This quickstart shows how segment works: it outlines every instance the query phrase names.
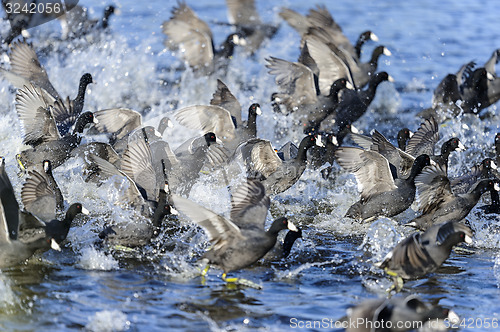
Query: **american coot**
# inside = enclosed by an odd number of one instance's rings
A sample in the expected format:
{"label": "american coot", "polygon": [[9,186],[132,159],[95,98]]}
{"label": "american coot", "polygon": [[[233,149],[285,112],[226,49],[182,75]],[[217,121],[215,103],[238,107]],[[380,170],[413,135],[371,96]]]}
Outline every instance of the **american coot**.
{"label": "american coot", "polygon": [[315,63],[316,67],[310,68],[317,76],[319,91],[324,95],[328,95],[331,89],[331,84],[338,79],[345,78],[354,87],[356,87],[350,69],[344,61],[330,49],[330,47],[324,43],[322,39],[315,36],[307,36],[304,46],[306,49],[312,61],[305,62],[307,66],[310,62]]}
{"label": "american coot", "polygon": [[[150,146],[146,140],[142,139],[138,139],[129,143],[127,149],[124,153],[121,162],[121,170],[129,177],[133,180],[143,195],[144,199],[154,201],[158,201],[159,190],[163,187],[166,180],[166,176],[161,166],[161,160],[154,160]],[[154,166],[158,166],[156,170]]]}
{"label": "american coot", "polygon": [[326,94],[317,94],[320,88],[311,69],[300,63],[296,62],[291,62],[273,57],[266,59],[268,63],[265,67],[269,68],[269,73],[276,76],[275,80],[277,85],[279,85],[283,92],[274,94],[272,98],[274,103],[281,105],[285,105],[288,111],[293,113],[295,119],[305,126],[305,133],[312,130],[328,115],[334,111],[339,102],[339,92],[344,89],[352,89],[353,85],[345,78],[340,78],[334,81],[330,81],[330,87]]}
{"label": "american coot", "polygon": [[450,181],[446,175],[446,169],[439,165],[435,165],[427,168],[416,178],[418,210],[423,214],[406,224],[424,230],[428,228],[432,225],[450,221],[459,221],[465,218],[476,204],[477,204],[483,193],[493,190],[500,191],[499,180],[495,180],[487,179],[476,182],[467,193],[463,194],[454,195],[450,186]]}
{"label": "american coot", "polygon": [[309,165],[314,169],[318,169],[325,164],[333,165],[335,157],[335,152],[339,146],[339,144],[336,136],[332,134],[322,134],[320,138],[324,139],[323,147],[315,146],[309,149]]}
{"label": "american coot", "polygon": [[[68,132],[79,116],[83,109],[85,94],[88,85],[94,81],[90,73],[85,73],[80,79],[77,96],[72,101],[68,97],[64,100],[56,90],[49,79],[45,69],[41,65],[32,45],[24,42],[17,42],[13,45],[9,56],[11,65],[10,72],[4,69],[0,69],[1,74],[10,81],[16,88],[21,89],[25,86],[33,85],[41,89],[44,100],[49,104],[54,106],[53,116],[56,122],[59,131],[63,136]],[[37,111],[36,107],[33,111]]]}
{"label": "american coot", "polygon": [[256,8],[254,0],[225,0],[228,8],[228,16],[230,24],[234,25],[236,29],[246,40],[245,50],[252,54],[257,51],[260,46],[266,39],[270,39],[276,34],[278,27],[271,24],[263,24]]}
{"label": "american coot", "polygon": [[[293,231],[297,231],[295,225],[285,217],[279,218],[274,221],[268,231],[263,230],[271,200],[266,196],[264,187],[259,181],[249,180],[237,188],[233,193],[230,220],[178,195],[172,195],[175,207],[197,224],[204,228],[212,244],[212,248],[202,256],[208,259],[210,264],[214,264],[223,269],[222,279],[228,282],[245,283],[241,278],[226,278],[227,273],[250,266],[264,256],[275,244],[279,232],[287,228]],[[204,270],[205,274],[208,268]]]}
{"label": "american coot", "polygon": [[365,113],[375,96],[376,91],[379,84],[385,81],[394,82],[393,78],[385,72],[379,72],[372,76],[367,88],[364,90],[357,91],[345,89],[341,100],[333,113],[324,119],[319,126],[319,130],[322,131],[335,134],[339,132],[348,125],[353,123],[361,117]]}
{"label": "american coot", "polygon": [[102,133],[110,134],[109,140],[116,152],[122,155],[128,145],[129,140],[132,140],[132,134],[141,135],[141,130],[145,130],[149,140],[157,139],[161,139],[166,129],[174,127],[171,121],[168,117],[163,117],[155,128],[151,126],[143,126],[141,114],[133,110],[125,108],[115,108],[109,109],[99,110],[93,113],[98,122],[94,127],[97,132]]}
{"label": "american coot", "polygon": [[63,219],[54,219],[44,222],[42,221],[37,227],[23,227],[19,233],[19,239],[24,242],[32,241],[40,237],[49,237],[55,240],[57,244],[61,244],[66,239],[74,219],[79,214],[89,215],[89,211],[83,207],[81,203],[73,203],[67,210]]}
{"label": "american coot", "polygon": [[377,70],[379,57],[383,55],[391,56],[391,52],[384,46],[379,46],[374,49],[370,60],[366,63],[362,63],[346,50],[338,47],[329,40],[330,37],[323,28],[311,28],[304,38],[309,54],[316,64],[319,74],[320,88],[323,75],[325,80],[330,76],[330,80],[335,80],[341,77],[348,77],[350,81],[356,89],[361,89],[368,83]]}
{"label": "american coot", "polygon": [[425,153],[430,155],[434,155],[434,151],[435,145],[439,139],[439,125],[435,118],[431,117],[431,118],[424,120],[408,142],[406,149],[407,153],[414,156]]}
{"label": "american coot", "polygon": [[462,111],[460,104],[462,103],[460,91],[456,74],[447,74],[433,92],[432,102],[432,106],[419,112],[417,116],[427,119],[432,117],[440,121],[444,121],[447,118],[459,115]]}
{"label": "american coot", "polygon": [[[175,119],[182,125],[192,129],[199,130],[205,133],[212,132],[223,142],[224,146],[231,154],[236,149],[238,145],[252,137],[257,114],[261,113],[259,104],[252,104],[249,108],[249,121],[245,127],[242,122],[240,127],[238,127],[237,117],[233,116],[230,111],[222,107],[214,105],[199,105],[189,106],[178,110],[175,114]],[[239,118],[241,122],[241,114]]]}
{"label": "american coot", "polygon": [[443,264],[450,254],[453,247],[461,242],[472,243],[472,232],[470,228],[461,223],[453,221],[434,225],[426,231],[422,233],[416,232],[399,242],[393,250],[389,252],[381,263],[377,263],[376,266],[385,269],[386,273],[395,278],[395,285],[398,291],[401,289],[403,280],[418,278],[434,271]]}
{"label": "american coot", "polygon": [[497,169],[497,166],[494,161],[490,158],[485,158],[482,162],[477,165],[473,166],[468,173],[456,178],[450,179],[450,184],[452,192],[456,195],[460,194],[464,194],[468,192],[474,184],[480,180],[487,179],[495,179],[496,177],[494,173]]}
{"label": "american coot", "polygon": [[[257,136],[257,129],[256,124],[257,116],[262,114],[262,113],[259,103],[253,103],[248,110],[248,117],[246,121],[242,121],[242,110],[241,105],[229,89],[219,78],[217,81],[217,88],[212,97],[210,104],[224,108],[230,112],[232,119],[236,122],[235,126],[241,141],[245,141],[249,139]],[[217,135],[213,127],[212,130]]]}
{"label": "american coot", "polygon": [[53,104],[49,104],[43,96],[43,89],[37,87],[30,83],[17,91],[16,98],[16,110],[24,130],[23,143],[35,147],[42,143],[60,138],[67,135],[70,128],[75,122],[81,114],[81,110],[73,112],[74,108],[71,105],[71,113],[68,113],[66,109],[60,101],[56,100]]}
{"label": "american coot", "polygon": [[491,105],[488,94],[488,81],[495,79],[490,73],[489,74],[483,66],[475,69],[472,73],[465,77],[464,82],[460,87],[463,101],[462,107],[465,113],[479,113],[479,111]]}
{"label": "american coot", "polygon": [[[104,230],[100,232],[99,236],[108,245],[134,248],[148,244],[154,235],[156,235],[164,216],[177,213],[171,207],[168,196],[170,193],[169,185],[166,181],[166,175],[163,174],[162,179],[157,179],[155,172],[151,163],[151,155],[148,147],[144,141],[139,141],[139,146],[143,144],[146,146],[141,147],[131,164],[126,167],[131,174],[129,175],[125,172],[118,169],[114,165],[103,159],[93,155],[89,155],[89,158],[92,162],[94,168],[98,169],[101,177],[109,177],[116,176],[126,182],[124,187],[117,181],[117,189],[121,189],[122,201],[126,207],[131,207],[145,217],[153,221],[134,220],[124,223],[107,226]],[[162,180],[161,187],[158,181]],[[143,156],[140,151],[145,151]],[[137,184],[133,178],[137,178]],[[159,188],[156,194],[155,188]],[[137,161],[138,165],[134,165]]]}
{"label": "american coot", "polygon": [[165,184],[164,186],[159,192],[158,200],[155,205],[153,214],[149,216],[151,218],[151,222],[137,222],[133,221],[123,224],[108,226],[102,231],[99,234],[99,238],[104,241],[109,246],[119,246],[129,248],[139,247],[149,243],[153,237],[157,235],[161,227],[162,222],[165,216],[178,213],[171,206],[168,201],[169,199],[167,192],[169,193],[168,184]]}
{"label": "american coot", "polygon": [[386,158],[389,163],[391,173],[394,179],[399,178],[407,178],[415,159],[415,157],[396,147],[389,142],[386,137],[375,129],[370,137],[355,133],[351,133],[350,138],[357,144],[366,150],[377,152]]}
{"label": "american coot", "polygon": [[172,9],[172,17],[162,25],[162,31],[168,38],[165,43],[165,46],[171,49],[182,49],[181,55],[189,66],[195,71],[203,75],[209,75],[226,67],[228,59],[233,55],[235,45],[244,45],[247,43],[240,33],[234,33],[228,36],[223,44],[216,50],[213,45],[213,38],[212,33],[208,25],[197,16],[192,9],[187,6],[185,2],[178,2],[178,6]]}
{"label": "american coot", "polygon": [[416,158],[414,162],[409,176],[405,179],[398,179],[394,180],[387,159],[377,152],[351,147],[340,147],[335,153],[338,163],[345,169],[355,174],[358,183],[358,187],[361,191],[361,199],[350,207],[345,216],[362,221],[370,221],[377,217],[382,216],[392,217],[406,210],[413,202],[415,195],[415,178],[422,170],[425,166],[430,165],[430,159],[428,155],[422,155]]}
{"label": "american coot", "polygon": [[208,166],[219,167],[227,162],[229,155],[225,147],[216,142],[217,137],[213,132],[208,132],[202,136],[191,139],[184,143],[175,150],[175,158],[170,158],[169,160],[171,167],[167,174],[172,192],[182,195],[188,195],[192,187],[199,177],[203,167]]}
{"label": "american coot", "polygon": [[302,231],[298,226],[296,231],[288,230],[282,242],[277,241],[275,245],[263,258],[266,261],[274,261],[282,259],[287,258],[290,253],[294,243],[297,239],[302,238]]}
{"label": "american coot", "polygon": [[60,16],[59,18],[62,29],[62,39],[69,39],[78,38],[93,33],[99,33],[108,28],[110,16],[114,13],[116,8],[112,5],[106,6],[103,11],[103,17],[99,20],[90,18],[88,14],[88,8],[77,5],[72,9],[65,12],[65,14]]}
{"label": "american coot", "polygon": [[451,138],[445,142],[441,147],[440,155],[435,155],[434,148],[439,139],[438,124],[434,117],[432,117],[423,121],[419,128],[410,139],[406,148],[406,152],[414,157],[416,157],[421,154],[428,154],[431,158],[433,162],[444,167],[448,167],[448,159],[451,152],[455,151],[460,152],[466,149],[459,139],[455,137]]}
{"label": "american coot", "polygon": [[44,221],[49,221],[55,219],[57,214],[63,211],[64,207],[64,199],[60,189],[53,176],[51,164],[49,160],[45,160],[41,171],[35,168],[28,173],[28,177],[21,190],[21,200],[26,210],[40,219]]}
{"label": "american coot", "polygon": [[403,128],[398,132],[397,136],[398,148],[403,151],[405,151],[406,150],[406,146],[409,140],[414,134],[411,130],[407,128]]}
{"label": "american coot", "polygon": [[498,191],[494,190],[490,190],[491,203],[488,205],[486,205],[479,207],[485,214],[500,214],[500,199]]}
{"label": "american coot", "polygon": [[28,149],[21,152],[16,156],[20,167],[23,171],[35,165],[40,164],[45,160],[50,160],[54,169],[64,163],[70,156],[72,150],[78,146],[81,140],[80,134],[82,133],[86,125],[96,121],[92,113],[90,112],[85,112],[80,115],[76,123],[72,134],[69,134],[59,139],[48,141],[39,145],[34,148]]}
{"label": "american coot", "polygon": [[208,133],[200,137],[196,137],[187,141],[177,148],[174,153],[166,142],[162,140],[148,140],[147,135],[138,137],[128,143],[128,149],[123,153],[123,158],[119,159],[113,164],[96,156],[91,156],[89,168],[93,179],[105,179],[115,175],[126,176],[128,181],[133,183],[127,190],[128,202],[133,205],[143,206],[142,198],[156,201],[159,190],[167,179],[171,190],[176,193],[188,194],[200,175],[200,170],[208,163],[217,166],[225,162],[228,158],[225,150],[217,143],[215,134]]}
{"label": "american coot", "polygon": [[488,91],[487,89],[488,97],[488,103],[491,105],[496,103],[500,98],[500,77],[496,74],[495,65],[498,63],[500,54],[500,49],[496,49],[492,54],[489,60],[485,63],[484,67],[489,74],[494,78],[488,81]]}
{"label": "american coot", "polygon": [[[318,36],[325,45],[343,62],[342,66],[346,66],[351,74],[354,85],[357,89],[363,88],[370,80],[377,70],[378,66],[378,62],[381,55],[392,56],[391,52],[384,46],[379,46],[375,48],[369,61],[365,63],[363,63],[357,58],[345,50],[337,47],[328,39],[329,36],[324,34],[325,31],[320,28],[314,28],[309,30],[308,34],[304,37],[306,41],[310,41],[310,36]],[[318,54],[311,53],[312,58],[316,61]],[[319,69],[321,72],[322,65],[318,64]]]}
{"label": "american coot", "polygon": [[[366,300],[355,306],[347,310],[347,318],[338,320],[347,326],[345,332],[370,332],[374,331],[374,326],[380,327],[377,331],[388,330],[393,331],[397,325],[397,331],[406,331],[413,330],[413,327],[420,326],[426,331],[430,330],[435,331],[448,331],[447,324],[460,324],[460,319],[455,312],[437,305],[425,303],[415,295],[410,295],[403,297],[399,297],[371,299]],[[355,324],[350,324],[350,322],[358,322]]]}
{"label": "american coot", "polygon": [[0,156],[0,268],[6,268],[20,263],[31,257],[38,249],[47,249],[52,248],[56,250],[61,250],[54,238],[49,235],[30,240],[25,243],[18,240],[19,232],[19,208],[12,185],[5,170],[5,159]]}
{"label": "american coot", "polygon": [[[485,67],[475,68],[476,63],[472,61],[463,65],[456,74],[448,74],[440,83],[433,94],[432,107],[422,111],[418,115],[425,118],[434,117],[441,121],[461,113],[477,113],[481,110],[497,102],[500,98],[500,79],[497,78],[494,72],[494,66],[491,61],[496,61],[493,56],[486,64]],[[484,68],[488,65],[488,69]]]}
{"label": "american coot", "polygon": [[[88,158],[92,164],[91,166],[93,170],[99,174],[98,177],[104,179],[117,176],[117,180],[124,177],[128,185],[125,186],[126,190],[122,190],[121,194],[123,198],[122,201],[126,206],[131,206],[143,214],[147,216],[151,215],[150,206],[145,201],[144,194],[139,189],[133,179],[106,160],[94,155],[90,154]],[[116,183],[118,189],[121,187],[119,183]]]}
{"label": "american coot", "polygon": [[[320,28],[326,31],[329,41],[340,49],[344,49],[359,62],[362,45],[369,40],[378,41],[378,37],[371,31],[362,32],[354,46],[343,33],[341,28],[335,21],[327,9],[323,6],[317,6],[316,8],[310,9],[308,14],[305,16],[287,8],[282,9],[279,14],[283,19],[303,37],[312,29],[310,28]],[[302,45],[304,42],[303,38],[302,38]]]}
{"label": "american coot", "polygon": [[35,147],[43,143],[62,138],[57,127],[53,114],[54,106],[49,105],[42,96],[42,89],[30,84],[19,89],[16,95],[16,110],[24,133],[23,138],[23,143],[30,146]]}
{"label": "american coot", "polygon": [[254,175],[256,171],[261,178],[267,193],[275,195],[284,192],[296,183],[305,170],[307,163],[307,151],[312,147],[316,145],[323,146],[321,135],[309,135],[303,138],[298,148],[297,157],[287,160],[282,160],[272,147],[270,142],[262,139],[253,139],[240,146],[235,153],[235,159],[242,161],[246,167],[248,174]]}

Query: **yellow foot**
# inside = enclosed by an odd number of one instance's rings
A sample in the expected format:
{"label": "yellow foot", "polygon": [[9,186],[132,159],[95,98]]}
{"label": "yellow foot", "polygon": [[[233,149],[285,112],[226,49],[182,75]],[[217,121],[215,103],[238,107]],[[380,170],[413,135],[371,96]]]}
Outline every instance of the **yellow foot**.
{"label": "yellow foot", "polygon": [[226,274],[225,272],[222,276],[222,280],[226,281],[224,282],[235,284],[253,288],[256,289],[262,289],[262,286],[251,281],[246,279],[240,278],[227,278]]}
{"label": "yellow foot", "polygon": [[394,272],[386,268],[385,271],[389,276],[393,277],[393,279],[394,283],[385,291],[390,294],[391,290],[395,290],[397,294],[399,292],[402,290],[404,283],[403,279]]}
{"label": "yellow foot", "polygon": [[16,156],[16,160],[18,164],[21,171],[21,172],[26,173],[26,169],[23,164],[20,158],[20,154],[17,154]]}
{"label": "yellow foot", "polygon": [[205,276],[208,272],[210,267],[211,266],[207,264],[207,266],[202,270],[201,275],[202,277],[206,277]]}
{"label": "yellow foot", "polygon": [[112,247],[115,251],[130,252],[134,252],[135,250],[134,248],[128,247],[121,245],[115,245]]}

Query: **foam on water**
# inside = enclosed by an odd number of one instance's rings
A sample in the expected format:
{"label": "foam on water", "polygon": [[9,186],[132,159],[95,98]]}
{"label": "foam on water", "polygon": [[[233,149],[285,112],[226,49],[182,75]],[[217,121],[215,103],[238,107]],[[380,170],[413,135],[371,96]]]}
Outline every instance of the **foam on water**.
{"label": "foam on water", "polygon": [[127,319],[127,315],[119,310],[107,310],[98,312],[92,317],[90,319],[89,323],[84,327],[88,330],[94,332],[105,332],[124,331],[129,329],[131,324]]}
{"label": "foam on water", "polygon": [[98,250],[93,247],[87,247],[80,250],[80,256],[77,264],[80,268],[88,270],[98,270],[107,271],[117,269],[119,268],[119,262],[110,255]]}
{"label": "foam on water", "polygon": [[14,292],[12,288],[12,283],[11,279],[7,277],[2,273],[0,271],[0,309],[5,312],[9,312],[10,309],[15,306],[20,304],[18,298]]}

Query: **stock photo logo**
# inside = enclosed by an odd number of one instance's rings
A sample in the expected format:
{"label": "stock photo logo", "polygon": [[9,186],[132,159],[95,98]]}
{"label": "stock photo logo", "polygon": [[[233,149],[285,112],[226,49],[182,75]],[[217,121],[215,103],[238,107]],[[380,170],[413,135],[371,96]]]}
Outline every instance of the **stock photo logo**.
{"label": "stock photo logo", "polygon": [[[44,24],[61,16],[72,9],[78,4],[78,0],[67,0],[63,1],[59,0],[7,0],[2,2],[2,6],[10,23],[12,32],[17,34],[16,36],[22,33],[22,31]],[[16,37],[13,35],[12,39]]]}

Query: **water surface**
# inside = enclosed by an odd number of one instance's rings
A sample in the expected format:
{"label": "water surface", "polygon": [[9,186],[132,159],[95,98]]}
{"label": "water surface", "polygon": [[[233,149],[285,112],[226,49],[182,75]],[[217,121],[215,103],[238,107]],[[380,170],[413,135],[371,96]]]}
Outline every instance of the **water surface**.
{"label": "water surface", "polygon": [[[0,274],[0,329],[23,331],[47,329],[61,331],[96,330],[164,331],[167,327],[182,330],[288,330],[293,322],[341,318],[348,307],[368,298],[382,296],[390,281],[372,265],[409,232],[397,224],[413,217],[413,211],[407,211],[393,220],[383,218],[367,225],[361,225],[342,218],[349,206],[359,198],[354,177],[337,168],[338,174],[327,182],[316,171],[307,170],[299,182],[285,193],[274,198],[270,218],[286,214],[304,230],[304,238],[298,241],[289,258],[274,262],[262,262],[234,274],[262,284],[263,290],[230,287],[220,280],[221,271],[213,268],[203,282],[196,261],[208,244],[204,232],[183,219],[168,221],[169,231],[153,244],[137,252],[111,255],[94,245],[99,230],[110,221],[138,220],[138,216],[122,205],[120,194],[111,183],[98,187],[83,182],[81,161],[73,160],[54,171],[67,203],[81,201],[92,213],[89,218],[77,218],[62,252],[49,252]],[[392,138],[403,125],[415,130],[421,122],[414,114],[429,106],[433,90],[442,77],[473,59],[482,65],[500,44],[497,23],[500,3],[493,1],[340,1],[324,3],[351,41],[370,28],[394,56],[381,58],[379,69],[388,71],[397,82],[382,84],[370,109],[355,125],[366,133],[375,128]],[[201,103],[208,103],[215,88],[215,79],[194,79],[192,73],[179,71],[183,63],[163,47],[162,22],[169,17],[174,1],[153,0],[146,3],[139,1],[116,1],[122,13],[112,18],[110,34],[80,45],[68,53],[66,44],[56,41],[60,31],[56,21],[32,30],[34,48],[59,50],[40,53],[40,59],[61,95],[75,96],[78,79],[85,72],[91,72],[97,84],[89,87],[85,108],[93,111],[113,107],[128,107],[142,112],[145,124],[157,124],[161,117],[181,107]],[[474,209],[469,219],[475,231],[474,244],[468,251],[453,253],[442,269],[420,280],[407,282],[404,291],[454,309],[462,318],[498,318],[500,265],[497,248],[500,239],[497,217],[484,216]],[[277,17],[280,7],[285,5],[304,14],[314,3],[299,1],[270,2],[256,1],[264,21],[281,24],[278,34],[252,57],[236,52],[224,80],[243,106],[259,101],[265,113],[258,121],[259,137],[269,139],[279,146],[290,139],[298,141],[300,136],[287,130],[290,120],[283,115],[273,113],[268,101],[276,85],[264,66],[266,57],[273,56],[293,61],[298,57],[299,35]],[[455,134],[469,148],[464,154],[452,154],[450,174],[460,174],[484,157],[493,154],[493,137],[500,129],[495,105],[485,112],[493,115],[485,121],[465,116],[440,126],[442,142]],[[21,130],[14,107],[15,93],[6,81],[0,81],[0,150],[7,160],[7,169],[19,197],[23,178],[18,178],[14,155],[23,149]],[[229,32],[229,27],[215,23],[227,21],[225,2],[202,0],[187,2],[213,29],[216,44],[221,43]],[[228,192],[205,175],[191,193],[191,199],[218,212],[226,212],[229,205]],[[177,125],[163,136],[174,147],[197,133]],[[81,1],[96,18],[107,3],[102,1]],[[364,49],[363,58],[367,60],[376,43],[371,42]]]}

